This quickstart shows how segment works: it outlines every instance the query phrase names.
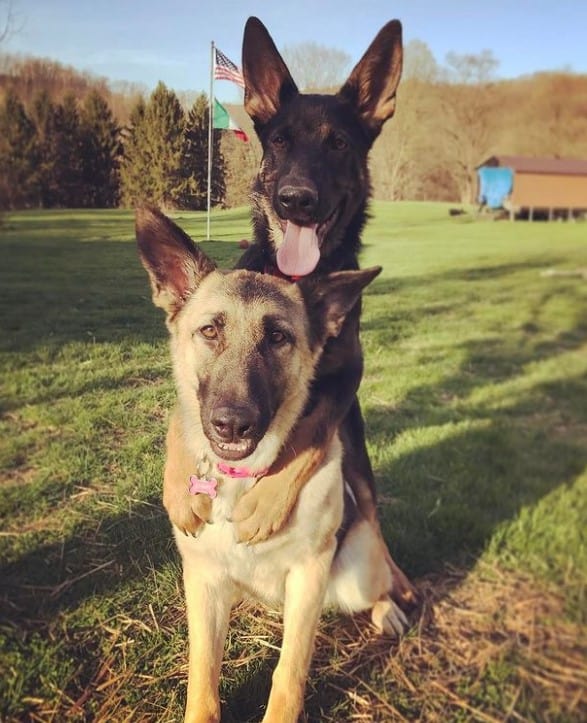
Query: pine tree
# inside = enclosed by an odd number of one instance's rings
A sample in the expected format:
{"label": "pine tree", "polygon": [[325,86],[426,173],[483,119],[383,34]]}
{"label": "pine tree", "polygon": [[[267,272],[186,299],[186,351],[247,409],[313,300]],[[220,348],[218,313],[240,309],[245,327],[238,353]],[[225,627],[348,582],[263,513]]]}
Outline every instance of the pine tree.
{"label": "pine tree", "polygon": [[118,205],[120,186],[118,170],[118,160],[120,149],[119,130],[108,105],[98,91],[92,91],[85,99],[81,112],[81,121],[80,134],[81,138],[82,206],[94,208],[110,208]]}
{"label": "pine tree", "polygon": [[38,178],[39,200],[40,205],[46,208],[51,206],[52,190],[52,171],[54,163],[49,152],[54,113],[54,106],[47,91],[41,91],[34,100],[32,110],[32,117],[35,124],[38,148],[38,165],[37,172]]}
{"label": "pine tree", "polygon": [[[166,207],[202,210],[206,208],[207,190],[208,137],[208,104],[205,94],[198,96],[186,119],[176,94],[160,82],[146,105],[141,99],[131,113],[130,126],[123,135],[123,158],[121,166],[122,196],[125,205],[135,205],[142,202],[149,202]],[[214,131],[214,160],[212,178],[212,205],[223,205],[226,193],[225,178],[225,163],[221,148],[220,131]]]}
{"label": "pine tree", "polygon": [[14,92],[8,91],[3,106],[0,110],[0,206],[10,209],[38,205],[38,177],[36,170],[38,159],[38,148],[34,123],[28,116],[23,105]]}
{"label": "pine tree", "polygon": [[175,93],[160,82],[151,95],[148,103],[139,102],[131,115],[131,127],[127,133],[124,142],[124,160],[122,166],[123,197],[125,204],[130,205],[146,201],[165,207],[178,207],[180,203],[181,191],[183,183],[182,172],[183,135],[185,119],[183,110]]}
{"label": "pine tree", "polygon": [[[226,163],[223,153],[221,141],[222,131],[213,129],[213,149],[212,182],[211,205],[225,207],[226,191]],[[208,122],[206,122],[206,130],[208,126]]]}
{"label": "pine tree", "polygon": [[[206,94],[201,94],[196,100],[187,117],[185,126],[182,165],[182,176],[183,182],[181,199],[182,207],[199,210],[205,210],[207,202],[208,142],[209,108]],[[223,205],[226,193],[225,180],[225,162],[221,146],[221,131],[213,130],[213,139],[212,194],[211,200],[212,205]]]}
{"label": "pine tree", "polygon": [[63,103],[55,106],[53,148],[55,161],[54,174],[56,190],[56,206],[66,208],[75,208],[83,206],[81,143],[81,134],[80,119],[75,96],[69,93],[64,98]]}
{"label": "pine tree", "polygon": [[122,133],[123,153],[120,168],[121,189],[123,205],[131,207],[146,201],[153,201],[153,195],[150,160],[146,127],[146,104],[140,97],[130,114],[129,125]]}
{"label": "pine tree", "polygon": [[160,82],[151,95],[145,114],[146,132],[150,161],[150,170],[152,185],[152,201],[158,205],[171,208],[178,207],[181,193],[181,174],[183,134],[185,119],[183,110],[175,93]]}
{"label": "pine tree", "polygon": [[184,131],[181,171],[182,180],[180,198],[181,207],[186,209],[201,210],[206,208],[207,160],[207,145],[208,141],[207,130],[208,106],[206,96],[202,93],[196,99],[186,119]]}
{"label": "pine tree", "polygon": [[66,95],[62,104],[53,104],[46,93],[37,98],[34,107],[35,118],[39,140],[40,158],[39,170],[40,178],[40,194],[42,206],[50,208],[55,207],[67,208],[84,206],[83,197],[80,118],[74,94]]}

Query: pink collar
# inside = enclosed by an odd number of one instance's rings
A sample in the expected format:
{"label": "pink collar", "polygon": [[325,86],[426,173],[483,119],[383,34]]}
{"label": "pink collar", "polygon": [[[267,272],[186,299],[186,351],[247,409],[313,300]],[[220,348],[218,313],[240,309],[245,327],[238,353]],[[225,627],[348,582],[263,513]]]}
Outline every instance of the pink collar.
{"label": "pink collar", "polygon": [[[205,494],[212,499],[216,498],[217,492],[218,480],[210,476],[211,474],[211,462],[203,456],[198,463],[198,474],[190,476],[188,490],[190,495]],[[216,465],[221,473],[233,478],[258,478],[267,474],[268,468],[257,471],[244,467],[234,467],[224,462],[220,462]]]}
{"label": "pink collar", "polygon": [[231,466],[224,462],[218,462],[217,466],[220,472],[232,478],[256,478],[261,477],[267,474],[268,468],[257,471],[254,471],[246,467],[239,467]]}

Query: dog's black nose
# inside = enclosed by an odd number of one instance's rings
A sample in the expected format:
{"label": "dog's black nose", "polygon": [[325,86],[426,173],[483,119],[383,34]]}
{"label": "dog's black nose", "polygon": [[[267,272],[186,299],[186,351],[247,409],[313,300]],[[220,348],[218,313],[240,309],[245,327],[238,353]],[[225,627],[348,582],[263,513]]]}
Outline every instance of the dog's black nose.
{"label": "dog's black nose", "polygon": [[252,437],[256,426],[256,418],[254,413],[246,406],[224,406],[216,407],[213,411],[211,419],[211,423],[220,439],[226,442],[233,442]]}
{"label": "dog's black nose", "polygon": [[286,185],[279,189],[278,196],[278,202],[282,213],[285,217],[300,220],[310,220],[313,216],[318,206],[318,194],[316,190],[308,186]]}

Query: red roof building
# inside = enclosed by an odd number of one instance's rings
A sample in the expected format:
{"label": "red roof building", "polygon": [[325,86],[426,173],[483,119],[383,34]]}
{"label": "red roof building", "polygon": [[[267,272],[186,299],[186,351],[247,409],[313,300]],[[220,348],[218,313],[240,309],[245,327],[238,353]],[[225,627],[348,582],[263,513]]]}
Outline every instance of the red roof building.
{"label": "red roof building", "polygon": [[514,174],[512,192],[503,205],[513,214],[527,210],[531,219],[535,211],[546,211],[550,218],[557,211],[565,210],[570,218],[574,213],[587,211],[587,160],[548,158],[536,158],[508,155],[495,155],[486,160],[480,167],[499,167],[510,168]]}

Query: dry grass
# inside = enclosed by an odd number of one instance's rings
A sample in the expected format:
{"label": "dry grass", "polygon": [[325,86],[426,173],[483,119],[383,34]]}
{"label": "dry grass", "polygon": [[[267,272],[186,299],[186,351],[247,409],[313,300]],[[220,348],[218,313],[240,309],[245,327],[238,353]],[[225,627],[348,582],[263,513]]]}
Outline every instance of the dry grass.
{"label": "dry grass", "polygon": [[[467,575],[455,570],[419,582],[424,604],[411,632],[397,644],[379,636],[370,628],[367,614],[348,618],[331,615],[321,622],[307,695],[306,723],[339,723],[343,721],[422,722],[473,721],[492,723],[511,721],[582,721],[587,719],[587,642],[583,627],[564,620],[562,598],[553,590],[540,589],[535,581],[504,573],[496,568],[479,567]],[[95,674],[75,700],[62,693],[50,708],[31,698],[32,721],[88,720],[88,701],[93,701],[92,721],[175,721],[185,693],[186,661],[185,649],[171,657],[166,649],[164,671],[140,672],[126,654],[138,638],[167,640],[185,626],[179,587],[173,603],[159,620],[152,605],[141,620],[118,615],[102,624],[101,637],[109,641]],[[243,711],[242,700],[232,701],[230,692],[223,703],[227,721],[258,720],[281,640],[281,615],[244,603],[233,613],[231,650],[241,649],[225,661],[223,670],[224,688],[250,700],[247,717],[233,717],[231,710]],[[133,704],[128,701],[128,690],[136,692]],[[154,648],[144,653],[153,660]],[[169,692],[161,699],[162,686]]]}
{"label": "dry grass", "polygon": [[[315,668],[319,678],[331,676],[328,664],[329,648],[344,649],[346,661],[339,671],[343,676],[337,687],[351,703],[346,719],[361,721],[426,721],[432,723],[460,720],[483,721],[578,721],[587,719],[587,642],[583,627],[565,621],[563,617],[563,599],[554,592],[539,588],[534,581],[486,567],[466,576],[456,571],[420,582],[424,602],[422,612],[412,632],[390,651],[387,641],[359,631],[355,621],[335,630],[326,627],[321,632]],[[366,682],[375,674],[381,689],[381,678],[386,679],[388,696],[383,696]],[[494,706],[490,705],[492,685],[496,687]],[[475,689],[482,704],[478,707],[475,700]],[[504,698],[510,699],[504,714]]]}

